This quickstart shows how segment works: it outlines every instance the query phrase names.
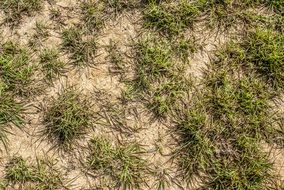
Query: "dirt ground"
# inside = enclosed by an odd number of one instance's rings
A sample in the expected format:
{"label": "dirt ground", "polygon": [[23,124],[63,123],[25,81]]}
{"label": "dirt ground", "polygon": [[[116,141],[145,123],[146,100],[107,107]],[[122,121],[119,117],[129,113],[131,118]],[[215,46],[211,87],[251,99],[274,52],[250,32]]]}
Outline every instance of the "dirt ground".
{"label": "dirt ground", "polygon": [[[120,50],[125,54],[130,54],[132,41],[140,35],[142,30],[141,17],[140,13],[136,11],[126,11],[121,14],[106,21],[103,28],[97,35],[98,49],[96,57],[94,59],[94,64],[90,67],[78,69],[76,68],[71,68],[62,76],[54,81],[52,85],[44,85],[42,93],[27,100],[25,118],[26,123],[22,129],[13,127],[8,137],[9,143],[7,147],[1,147],[0,158],[0,177],[4,175],[4,171],[5,165],[11,157],[18,155],[33,162],[37,158],[43,158],[47,157],[56,160],[56,165],[64,174],[66,183],[70,185],[70,189],[100,189],[97,185],[96,180],[87,174],[80,164],[86,153],[84,147],[92,136],[97,135],[105,136],[113,140],[113,143],[121,140],[126,141],[130,141],[134,140],[142,144],[146,151],[144,157],[156,171],[167,172],[171,182],[166,190],[177,190],[182,189],[186,190],[196,189],[198,186],[198,182],[190,187],[186,186],[181,176],[177,176],[177,168],[176,163],[171,159],[170,152],[178,146],[174,136],[171,132],[171,123],[155,121],[154,122],[144,105],[137,103],[129,106],[135,107],[139,116],[137,120],[129,117],[129,124],[138,129],[137,132],[127,135],[122,135],[115,129],[97,125],[91,130],[87,134],[80,142],[81,148],[76,148],[70,153],[63,152],[55,150],[49,141],[39,133],[44,127],[42,123],[43,117],[43,111],[52,99],[57,97],[59,92],[65,87],[70,86],[77,86],[81,91],[81,93],[92,98],[97,101],[98,94],[112,102],[116,102],[120,98],[122,92],[125,88],[125,84],[119,80],[119,76],[110,73],[110,69],[111,65],[106,48],[112,41],[116,42]],[[35,32],[34,28],[36,22],[41,21],[49,26],[50,36],[42,42],[40,49],[55,47],[56,48],[60,47],[62,41],[60,36],[60,32],[69,25],[80,22],[78,19],[78,2],[75,0],[59,0],[55,3],[45,2],[43,10],[30,17],[25,16],[19,26],[14,28],[4,25],[0,26],[1,40],[3,41],[14,40],[26,46],[30,38]],[[212,31],[208,31],[201,29],[187,34],[195,36],[197,40],[204,47],[196,52],[189,59],[190,65],[187,70],[188,75],[194,76],[194,80],[199,81],[202,77],[202,71],[210,61],[210,56],[212,56],[217,47],[223,44],[227,41],[227,36],[223,34],[212,35]],[[283,150],[277,150],[273,149],[270,154],[280,175],[284,178],[284,154]],[[50,12],[51,8],[55,8],[59,10],[63,19],[63,24],[59,25],[50,19]],[[150,177],[147,185],[142,189],[155,189],[155,179]],[[38,51],[31,50],[33,59],[38,60]],[[60,58],[65,61],[68,61],[68,55],[60,52]],[[124,61],[130,63],[133,61],[131,57],[124,57]],[[0,13],[0,20],[4,19],[4,13]],[[39,81],[42,76],[38,74]],[[97,110],[96,106],[92,109]]]}

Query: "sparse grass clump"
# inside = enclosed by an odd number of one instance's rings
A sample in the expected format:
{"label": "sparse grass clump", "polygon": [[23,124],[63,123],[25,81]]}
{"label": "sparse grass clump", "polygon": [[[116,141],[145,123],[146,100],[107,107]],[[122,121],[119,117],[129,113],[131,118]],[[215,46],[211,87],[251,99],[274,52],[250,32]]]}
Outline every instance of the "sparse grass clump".
{"label": "sparse grass clump", "polygon": [[63,177],[61,173],[56,169],[53,162],[46,160],[37,160],[36,164],[31,164],[29,163],[21,157],[13,157],[10,161],[5,168],[5,175],[6,187],[15,188],[18,186],[24,189],[47,190],[53,190],[65,188],[63,184]]}
{"label": "sparse grass clump", "polygon": [[50,140],[56,143],[59,147],[67,150],[82,136],[91,125],[92,116],[91,111],[91,106],[89,102],[85,99],[80,97],[80,93],[76,92],[76,90],[72,89],[66,89],[57,99],[53,101],[48,109],[45,114],[44,120],[45,128],[44,132]]}
{"label": "sparse grass clump", "polygon": [[66,52],[70,54],[70,58],[73,60],[73,64],[78,66],[82,66],[87,65],[92,63],[96,52],[97,46],[96,42],[94,38],[95,37],[89,37],[85,36],[85,34],[81,29],[74,26],[64,30],[62,33],[62,38],[63,42],[62,44],[63,48]]}
{"label": "sparse grass clump", "polygon": [[242,14],[242,11],[252,6],[253,2],[254,1],[247,0],[243,1],[233,0],[228,0],[222,1],[216,0],[213,0],[209,1],[200,1],[200,8],[207,16],[208,14],[209,24],[210,26],[214,26],[216,25],[219,27],[226,27],[224,28],[230,27],[237,23],[239,21]]}
{"label": "sparse grass clump", "polygon": [[5,92],[7,91],[2,92],[4,91],[0,92],[0,140],[5,146],[7,143],[7,133],[11,133],[9,130],[9,124],[11,123],[19,127],[23,122],[23,120],[21,115],[23,112],[23,107],[22,103],[17,102],[10,93]]}
{"label": "sparse grass clump", "polygon": [[218,190],[227,189],[248,189],[252,190],[263,189],[270,189],[275,188],[275,176],[271,176],[272,168],[272,164],[264,154],[259,155],[259,151],[255,154],[250,153],[245,155],[237,160],[232,161],[224,159],[219,160],[214,164],[214,168],[210,172],[209,182],[205,186],[206,189]]}
{"label": "sparse grass clump", "polygon": [[33,80],[31,78],[33,70],[33,67],[29,66],[29,59],[28,55],[26,51],[20,48],[15,44],[11,42],[8,42],[1,45],[0,58],[0,140],[5,146],[7,143],[7,133],[12,133],[9,129],[11,124],[16,125],[18,128],[23,123],[22,114],[24,109],[23,104],[20,100],[16,100],[16,96],[26,96],[31,93],[32,93],[29,86]]}
{"label": "sparse grass clump", "polygon": [[123,75],[125,71],[126,64],[123,59],[123,55],[121,51],[120,51],[118,46],[115,42],[111,41],[110,40],[110,44],[111,45],[107,46],[107,50],[109,54],[108,56],[109,60],[112,65],[110,71],[113,73],[117,73]]}
{"label": "sparse grass clump", "polygon": [[243,17],[243,18],[245,21],[248,29],[260,28],[265,28],[283,33],[284,29],[283,27],[284,25],[284,17],[280,15],[275,14],[274,13],[272,17],[271,15],[255,14],[252,10],[248,10],[244,12]]}
{"label": "sparse grass clump", "polygon": [[48,26],[42,22],[36,22],[36,24],[35,29],[34,27],[35,32],[31,38],[28,43],[29,46],[34,49],[38,48],[38,47],[43,45],[44,42],[49,36],[50,35]]}
{"label": "sparse grass clump", "polygon": [[63,74],[65,71],[64,66],[65,68],[65,64],[64,62],[59,60],[59,55],[57,51],[53,49],[45,49],[40,55],[40,62],[42,69],[45,74],[45,78],[46,77],[48,81],[51,81],[52,79],[57,77]]}
{"label": "sparse grass clump", "polygon": [[110,7],[116,14],[121,12],[126,9],[131,9],[132,7],[132,9],[138,6],[139,4],[139,0],[104,0],[104,1],[108,7]]}
{"label": "sparse grass clump", "polygon": [[31,180],[32,176],[32,172],[30,168],[27,165],[26,161],[24,160],[20,157],[16,157],[12,159],[11,160],[6,167],[6,177],[9,181],[18,182],[26,182],[30,180]]}
{"label": "sparse grass clump", "polygon": [[243,77],[239,78],[231,73],[218,69],[207,72],[206,85],[203,90],[195,95],[194,101],[184,108],[178,108],[182,111],[178,112],[176,118],[178,133],[180,137],[181,148],[179,154],[180,165],[186,179],[191,180],[197,175],[205,181],[204,186],[205,189],[255,189],[268,189],[268,183],[278,180],[273,173],[272,164],[261,150],[260,145],[262,140],[270,142],[270,135],[273,130],[274,116],[270,112],[271,107],[268,102],[275,96],[273,92],[268,91],[269,87],[265,85],[259,80],[249,77]]}
{"label": "sparse grass clump", "polygon": [[[143,13],[144,13],[144,23],[146,27],[153,28],[161,32],[170,36],[174,36],[180,33],[187,28],[192,27],[195,22],[205,20],[208,26],[212,28],[217,27],[218,31],[226,29],[233,27],[237,28],[241,25],[247,25],[247,17],[246,15],[248,10],[257,10],[260,6],[264,6],[268,7],[280,15],[283,15],[283,9],[284,5],[282,0],[273,0],[269,1],[265,0],[242,0],[244,1],[236,0],[206,0],[194,1],[190,2],[181,0],[182,1],[146,1],[147,6]],[[274,15],[269,18],[275,17]]]}
{"label": "sparse grass clump", "polygon": [[41,0],[1,0],[0,3],[0,7],[4,12],[6,17],[5,20],[6,22],[11,23],[15,25],[19,24],[23,17],[24,16],[30,16],[35,12],[39,11],[42,7],[42,5],[43,1]]}
{"label": "sparse grass clump", "polygon": [[90,142],[90,154],[87,159],[87,168],[95,174],[102,175],[107,181],[109,188],[113,188],[134,189],[140,189],[141,185],[145,182],[145,173],[147,168],[143,159],[138,156],[142,153],[142,148],[138,144],[124,145],[113,146],[108,140],[101,138],[93,138]]}
{"label": "sparse grass clump", "polygon": [[157,87],[153,89],[148,93],[150,93],[149,98],[149,102],[145,105],[157,116],[162,117],[169,113],[178,106],[180,102],[187,94],[191,85],[191,82],[186,80],[181,77],[174,77],[169,80],[162,83]]}
{"label": "sparse grass clump", "polygon": [[146,8],[144,12],[145,27],[146,26],[147,27],[153,28],[170,36],[176,35],[183,31],[186,27],[191,27],[193,23],[196,19],[199,14],[199,10],[197,6],[195,4],[186,2],[187,1],[182,1],[176,4],[170,4],[164,3],[158,4],[155,2],[151,2]]}
{"label": "sparse grass clump", "polygon": [[84,24],[89,31],[96,31],[100,29],[103,26],[104,22],[104,10],[105,8],[103,4],[101,3],[99,3],[94,0],[84,0],[81,4],[82,19],[84,23]]}
{"label": "sparse grass clump", "polygon": [[154,114],[155,116],[160,117],[164,117],[173,109],[178,105],[179,100],[183,98],[187,93],[190,86],[190,81],[185,80],[183,77],[178,77],[184,74],[184,65],[179,63],[178,61],[173,58],[174,51],[167,41],[158,42],[154,39],[149,38],[147,39],[141,40],[136,44],[135,49],[135,56],[136,62],[135,69],[135,77],[133,81],[131,81],[132,87],[131,91],[139,97]]}
{"label": "sparse grass clump", "polygon": [[185,63],[187,63],[190,56],[197,51],[197,45],[193,39],[189,39],[181,38],[181,39],[177,41],[177,43],[173,45],[173,49],[174,49],[176,55]]}
{"label": "sparse grass clump", "polygon": [[115,103],[106,102],[102,104],[101,109],[98,114],[97,121],[96,119],[96,124],[107,127],[109,127],[123,134],[130,135],[131,135],[136,132],[140,129],[140,127],[138,123],[138,116],[136,107],[128,105],[120,101]]}
{"label": "sparse grass clump", "polygon": [[182,168],[185,179],[190,179],[195,176],[205,171],[209,166],[211,161],[214,157],[214,152],[215,148],[213,143],[208,135],[210,131],[211,124],[210,119],[207,115],[206,110],[202,105],[196,105],[184,112],[177,112],[176,121],[178,132],[181,138],[181,148],[179,153],[180,167]]}
{"label": "sparse grass clump", "polygon": [[[155,42],[151,40],[141,40],[136,46],[136,61],[137,61],[135,70],[136,74],[133,83],[133,89],[142,99],[154,114],[159,117],[165,114],[170,111],[170,105],[166,105],[170,102],[174,104],[180,95],[180,91],[184,88],[179,88],[181,83],[175,82],[170,78],[174,78],[178,70],[176,65],[173,64],[172,51],[166,42]],[[170,80],[173,82],[166,82]],[[171,89],[171,92],[167,91]]]}
{"label": "sparse grass clump", "polygon": [[5,124],[9,122],[13,122],[17,125],[21,123],[21,120],[19,114],[21,112],[22,108],[21,104],[17,102],[11,94],[12,93],[7,92],[7,87],[3,82],[2,84],[0,79],[0,100],[1,98],[0,105],[0,124]]}
{"label": "sparse grass clump", "polygon": [[6,86],[8,91],[10,91],[18,95],[22,96],[26,96],[32,93],[31,84],[33,81],[32,77],[35,70],[35,66],[32,66],[30,62],[30,58],[27,51],[19,46],[18,44],[11,42],[7,42],[2,44],[0,52],[0,77],[3,82]]}
{"label": "sparse grass clump", "polygon": [[41,22],[36,22],[36,25],[35,30],[38,37],[40,37],[45,38],[49,36],[49,32],[48,30],[49,28],[45,23]]}
{"label": "sparse grass clump", "polygon": [[280,33],[267,29],[257,29],[248,32],[247,34],[240,43],[232,43],[227,46],[224,50],[219,53],[218,58],[219,63],[223,61],[233,67],[237,67],[242,66],[244,72],[249,73],[257,73],[259,77],[263,79],[272,87],[276,89],[283,88],[284,82],[284,69],[283,65],[284,61],[284,55],[283,51],[284,43],[284,36]]}
{"label": "sparse grass clump", "polygon": [[16,125],[20,125],[18,124],[22,123],[22,118],[21,120],[20,114],[22,110],[23,109],[21,104],[15,101],[11,96],[12,95],[6,92],[2,92],[0,97],[1,101],[0,106],[0,124],[6,124],[9,122],[11,122],[15,124]]}
{"label": "sparse grass clump", "polygon": [[150,89],[152,84],[156,81],[160,80],[164,77],[169,77],[173,75],[174,66],[173,64],[171,55],[172,51],[168,44],[163,42],[159,42],[149,39],[145,39],[147,40],[142,40],[137,43],[135,49],[137,63],[135,68],[136,72],[136,77],[135,82],[137,83],[137,87],[141,89],[141,90],[145,90]]}
{"label": "sparse grass clump", "polygon": [[5,190],[5,189],[7,186],[7,184],[5,180],[0,180],[0,188],[1,190]]}
{"label": "sparse grass clump", "polygon": [[[246,12],[251,9],[257,11],[258,7],[263,5],[269,7],[277,13],[281,13],[284,5],[282,0],[273,0],[245,0],[241,1],[237,0],[228,0],[224,1],[214,0],[208,1],[200,1],[197,3],[199,8],[203,14],[207,16],[209,26],[213,27],[216,26],[222,29],[225,29],[233,26],[238,28],[242,24],[247,24],[249,25],[253,23],[246,23],[247,19]],[[269,17],[273,18],[274,16]]]}
{"label": "sparse grass clump", "polygon": [[271,30],[259,29],[249,33],[245,40],[241,44],[241,48],[245,51],[246,49],[246,56],[243,61],[246,65],[244,66],[253,67],[272,87],[279,88],[284,88],[284,38],[283,34],[278,33]]}
{"label": "sparse grass clump", "polygon": [[263,3],[277,13],[281,14],[282,16],[284,12],[283,7],[284,9],[284,2],[281,0],[263,0]]}
{"label": "sparse grass clump", "polygon": [[212,119],[217,122],[220,126],[224,127],[223,132],[225,136],[232,137],[231,134],[237,134],[244,133],[254,138],[258,138],[261,137],[265,139],[271,128],[272,115],[270,113],[271,108],[268,101],[271,100],[275,97],[275,93],[268,90],[268,86],[263,84],[262,82],[251,77],[235,78],[230,77],[230,74],[216,71],[214,75],[209,75],[207,79],[208,83],[208,89],[207,94],[204,98],[210,114],[213,118]]}
{"label": "sparse grass clump", "polygon": [[[273,90],[275,79],[273,76],[281,71],[282,53],[277,51],[282,47],[275,45],[279,43],[279,39],[271,34],[263,41],[263,34],[255,39],[255,33],[249,33],[245,39],[239,43],[230,43],[225,49],[218,52],[212,64],[204,74],[204,78],[201,90],[196,90],[196,94],[193,94],[193,100],[184,107],[179,107],[175,117],[177,125],[177,131],[180,136],[181,149],[179,151],[179,155],[180,165],[184,175],[188,180],[192,180],[196,175],[204,181],[204,189],[249,189],[253,190],[260,189],[268,189],[272,186],[277,187],[277,177],[273,172],[272,165],[265,153],[261,151],[260,144],[264,141],[271,143],[276,131],[275,129],[276,121],[280,118],[272,113],[272,106],[270,103],[277,95],[277,91]],[[284,134],[282,130],[278,135]],[[265,78],[268,76],[273,78]]]}

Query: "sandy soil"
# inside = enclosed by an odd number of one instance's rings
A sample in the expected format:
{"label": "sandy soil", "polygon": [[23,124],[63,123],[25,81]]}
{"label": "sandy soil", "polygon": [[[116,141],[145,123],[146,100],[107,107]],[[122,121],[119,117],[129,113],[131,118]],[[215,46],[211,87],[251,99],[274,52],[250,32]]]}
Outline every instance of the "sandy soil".
{"label": "sandy soil", "polygon": [[[38,157],[49,157],[58,161],[57,164],[61,169],[74,190],[81,189],[96,189],[97,184],[95,180],[85,174],[77,158],[81,158],[84,151],[80,150],[75,150],[70,154],[59,152],[53,149],[47,139],[43,138],[40,132],[43,127],[42,122],[43,112],[42,108],[49,104],[50,100],[57,97],[59,92],[67,86],[75,86],[88,96],[96,98],[96,92],[101,91],[106,93],[110,102],[116,102],[121,95],[122,90],[126,87],[119,80],[119,76],[110,74],[109,69],[111,66],[109,62],[106,47],[112,41],[116,42],[119,48],[122,52],[127,54],[130,50],[130,45],[134,39],[138,36],[141,28],[140,20],[141,16],[139,12],[126,12],[117,17],[107,21],[102,31],[97,35],[98,47],[97,57],[94,60],[94,66],[83,69],[72,69],[63,76],[56,80],[52,86],[47,86],[42,94],[31,99],[28,105],[28,112],[25,116],[27,122],[22,130],[13,126],[12,133],[8,137],[10,143],[7,150],[0,152],[0,176],[3,175],[3,170],[6,162],[14,155],[19,155],[26,159],[34,160]],[[136,105],[139,115],[139,120],[129,125],[138,125],[142,129],[131,135],[120,135],[113,129],[100,126],[96,126],[95,130],[90,130],[86,137],[80,145],[85,146],[88,139],[94,135],[101,135],[111,137],[117,137],[127,141],[135,140],[143,145],[146,151],[144,158],[149,162],[156,172],[167,172],[170,183],[166,190],[193,189],[185,186],[176,175],[176,168],[175,163],[170,160],[170,152],[177,146],[171,135],[169,134],[171,123],[164,124],[157,122],[152,122],[150,115],[142,105]],[[32,17],[25,17],[20,25],[16,28],[12,29],[7,26],[2,26],[0,29],[2,39],[7,40],[13,39],[25,45],[34,32],[35,23],[38,21],[48,24],[50,28],[50,37],[44,41],[42,48],[51,47],[60,47],[61,42],[60,35],[60,31],[67,25],[71,25],[78,22],[78,10],[75,8],[77,4],[77,0],[61,0],[54,4],[45,3],[43,11]],[[210,57],[218,45],[222,44],[226,41],[226,37],[222,36],[215,36],[205,32],[200,35],[200,31],[196,31],[196,37],[202,45],[203,49],[199,49],[190,59],[190,65],[188,69],[188,74],[199,80],[202,78],[202,71],[210,61]],[[275,161],[277,168],[280,168],[279,173],[284,177],[284,154],[282,150],[276,150],[272,157]],[[49,18],[50,11],[51,7],[59,9],[62,14],[65,26],[57,24]],[[150,185],[144,189],[154,189],[155,185],[155,179],[149,178],[147,180]],[[68,55],[61,54],[61,60],[68,61]],[[33,55],[36,60],[39,52],[34,52]],[[127,58],[126,62],[132,62],[131,58]],[[3,12],[0,16],[0,21],[4,17]],[[100,108],[96,107],[94,109],[98,110]],[[0,147],[2,151],[4,147]]]}

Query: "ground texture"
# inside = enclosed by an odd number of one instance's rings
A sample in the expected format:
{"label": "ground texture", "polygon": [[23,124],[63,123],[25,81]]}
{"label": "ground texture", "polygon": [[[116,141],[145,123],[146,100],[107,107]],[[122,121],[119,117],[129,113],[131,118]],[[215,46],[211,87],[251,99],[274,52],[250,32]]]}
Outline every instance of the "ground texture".
{"label": "ground texture", "polygon": [[0,190],[106,190],[111,189],[162,190],[284,190],[284,0],[81,0],[0,0],[0,167]]}

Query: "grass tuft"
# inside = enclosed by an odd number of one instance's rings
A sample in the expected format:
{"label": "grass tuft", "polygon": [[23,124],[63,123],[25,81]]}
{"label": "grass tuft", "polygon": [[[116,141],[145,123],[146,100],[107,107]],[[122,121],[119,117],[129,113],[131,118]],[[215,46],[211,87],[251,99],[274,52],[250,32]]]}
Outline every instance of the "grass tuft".
{"label": "grass tuft", "polygon": [[[265,82],[258,69],[255,69],[256,63],[263,59],[255,59],[249,48],[242,48],[242,46],[234,44],[228,44],[231,51],[221,50],[213,61],[209,69],[205,72],[201,90],[196,90],[192,100],[183,107],[179,107],[174,118],[177,124],[177,131],[180,136],[180,141],[181,147],[177,153],[182,172],[186,179],[192,181],[197,175],[204,183],[202,188],[218,190],[225,189],[268,189],[272,186],[277,188],[278,178],[274,173],[271,163],[267,156],[259,147],[264,140],[268,143],[273,143],[271,133],[271,131],[275,131],[275,120],[280,119],[270,111],[273,109],[270,103],[277,95],[277,91],[271,89],[271,84]],[[249,46],[254,48],[261,44],[261,40],[260,43]],[[247,40],[242,42],[247,45]],[[250,61],[252,56],[254,61]]]}
{"label": "grass tuft", "polygon": [[177,43],[173,45],[173,48],[175,53],[184,63],[188,63],[189,59],[189,57],[197,51],[197,45],[194,40],[190,39],[185,39],[183,36],[181,39],[177,41]]}
{"label": "grass tuft", "polygon": [[246,50],[246,56],[244,60],[248,67],[252,67],[265,79],[268,84],[275,88],[284,88],[284,36],[276,32],[269,30],[258,29],[255,31],[249,32],[246,38],[241,45],[241,49]]}
{"label": "grass tuft", "polygon": [[277,32],[273,31],[269,29],[262,29],[250,30],[240,43],[230,43],[224,50],[219,53],[218,58],[219,63],[223,61],[228,64],[234,67],[242,66],[244,72],[249,73],[257,73],[258,77],[262,78],[265,82],[275,89],[282,89],[284,84],[284,68],[283,70],[284,56],[283,50],[284,44],[284,39],[283,35]]}
{"label": "grass tuft", "polygon": [[129,9],[129,10],[135,8],[139,5],[139,0],[138,1],[136,0],[104,0],[104,1],[108,7],[110,7],[115,13],[116,14],[120,13],[124,10]]}
{"label": "grass tuft", "polygon": [[178,112],[175,118],[176,125],[177,127],[177,131],[180,137],[181,141],[180,140],[181,148],[178,152],[180,166],[185,179],[190,180],[196,175],[201,175],[201,173],[206,171],[210,164],[211,160],[213,160],[215,148],[213,143],[208,136],[211,126],[210,119],[207,115],[206,108],[202,107],[204,105],[199,105],[197,104],[186,111]]}
{"label": "grass tuft", "polygon": [[4,11],[6,18],[5,16],[5,21],[14,25],[18,25],[21,21],[24,15],[25,16],[30,16],[34,13],[41,10],[43,2],[42,0],[20,0],[22,1],[14,0],[1,0],[0,3],[0,8]]}
{"label": "grass tuft", "polygon": [[265,0],[262,2],[271,9],[277,13],[281,14],[282,16],[284,12],[283,8],[284,6],[284,2],[281,0],[266,0],[265,2]]}
{"label": "grass tuft", "polygon": [[42,70],[44,73],[47,80],[50,81],[54,78],[56,78],[61,75],[65,72],[65,68],[64,70],[66,64],[63,62],[59,60],[59,55],[57,51],[53,49],[44,49],[42,53],[40,55],[40,61],[39,63],[41,64]]}
{"label": "grass tuft", "polygon": [[36,68],[30,64],[30,58],[27,51],[19,46],[18,44],[11,42],[7,42],[2,44],[0,52],[0,77],[1,79],[7,87],[7,90],[21,96],[26,96],[31,94],[32,92],[31,85],[33,81],[32,77],[34,72]]}
{"label": "grass tuft", "polygon": [[103,26],[104,22],[104,10],[105,8],[102,3],[99,3],[93,0],[86,0],[81,3],[81,8],[82,20],[89,31],[96,31],[100,29]]}
{"label": "grass tuft", "polygon": [[74,143],[82,136],[91,125],[92,115],[91,110],[91,106],[87,99],[82,99],[79,93],[74,89],[66,89],[57,99],[53,101],[48,109],[45,114],[44,120],[45,128],[44,132],[51,141],[56,143],[57,147],[67,150],[71,148]]}
{"label": "grass tuft", "polygon": [[171,55],[172,51],[167,43],[161,42],[157,42],[151,39],[145,39],[147,40],[142,40],[137,43],[135,47],[137,64],[136,65],[136,76],[137,76],[135,80],[138,88],[142,90],[146,89],[150,89],[153,82],[162,78],[163,77],[167,77],[173,75],[172,71],[173,66],[172,59]]}
{"label": "grass tuft", "polygon": [[37,159],[36,164],[30,164],[25,160],[21,157],[13,157],[10,161],[5,168],[5,178],[7,185],[12,188],[16,188],[18,186],[25,189],[48,190],[64,189],[66,188],[63,184],[63,175],[56,168],[54,163],[50,161],[45,159],[46,160]]}
{"label": "grass tuft", "polygon": [[[232,27],[238,28],[240,25],[244,25],[248,26],[246,22],[248,18],[247,15],[247,11],[253,10],[257,11],[260,6],[265,6],[269,8],[279,15],[283,15],[283,0],[259,0],[255,1],[251,0],[245,0],[241,1],[237,0],[209,0],[211,1],[203,0],[190,2],[182,0],[180,1],[158,1],[154,0],[152,1],[147,1],[146,3],[147,5],[143,13],[145,26],[149,28],[153,28],[169,36],[176,36],[187,28],[192,28],[193,24],[197,21],[201,21],[204,19],[206,24],[211,28],[218,28],[218,30],[226,30]],[[275,17],[274,15],[269,18]]]}
{"label": "grass tuft", "polygon": [[261,189],[269,189],[268,185],[270,185],[271,181],[274,177],[270,173],[272,169],[272,164],[268,160],[263,157],[252,155],[248,155],[242,159],[244,160],[239,160],[232,163],[230,160],[223,160],[215,163],[214,168],[210,176],[210,182],[207,183],[205,188],[217,190],[226,189],[250,189],[254,190]]}
{"label": "grass tuft", "polygon": [[73,60],[73,64],[76,66],[84,66],[92,63],[97,49],[97,45],[95,39],[92,37],[85,39],[84,40],[84,35],[85,33],[80,29],[75,27],[71,27],[66,29],[62,32],[62,40],[63,40],[62,44],[63,50],[70,54],[70,58]]}
{"label": "grass tuft", "polygon": [[165,81],[162,83],[157,87],[150,91],[149,100],[146,106],[153,112],[155,116],[161,117],[165,117],[167,114],[172,112],[176,107],[180,105],[181,101],[184,97],[186,97],[188,91],[189,91],[191,84],[191,82],[184,79],[180,77],[174,77],[169,80]]}
{"label": "grass tuft", "polygon": [[113,187],[125,189],[139,189],[142,184],[145,183],[144,178],[145,173],[146,169],[145,161],[138,156],[142,151],[141,146],[137,144],[113,146],[108,140],[101,138],[93,138],[90,142],[90,154],[87,160],[87,165],[90,170],[96,174],[99,174],[110,177],[111,181],[107,181],[110,188]]}
{"label": "grass tuft", "polygon": [[170,36],[173,36],[178,34],[188,27],[192,27],[193,24],[199,14],[199,10],[197,6],[195,4],[187,2],[188,1],[181,1],[180,3],[172,5],[173,4],[168,4],[164,3],[158,4],[155,2],[151,2],[146,8],[144,12],[144,25],[149,28],[153,28]]}
{"label": "grass tuft", "polygon": [[31,48],[35,49],[39,47],[40,46],[42,46],[44,42],[49,36],[50,35],[49,28],[45,23],[41,22],[36,22],[36,25],[34,29],[35,30],[35,34],[33,34],[33,36],[29,40],[28,44]]}
{"label": "grass tuft", "polygon": [[17,126],[18,127],[20,127],[23,122],[23,119],[21,115],[23,112],[23,107],[22,103],[17,102],[11,95],[10,93],[4,92],[2,91],[0,94],[0,141],[6,146],[8,141],[7,137],[7,133],[11,133],[9,130],[9,124],[11,123]]}
{"label": "grass tuft", "polygon": [[180,53],[186,55],[185,50],[186,48],[182,50],[173,49],[167,41],[157,41],[151,38],[141,39],[134,47],[136,64],[135,67],[135,76],[134,80],[130,82],[131,86],[128,96],[131,97],[131,94],[135,95],[151,110],[155,117],[162,118],[166,116],[174,109],[178,106],[180,101],[186,96],[191,86],[191,81],[180,76],[184,75],[184,64],[178,60],[174,59],[175,53],[179,54]]}
{"label": "grass tuft", "polygon": [[266,155],[261,151],[260,146],[261,141],[272,138],[269,135],[273,127],[272,122],[274,117],[270,112],[270,108],[268,101],[274,96],[267,92],[268,87],[264,85],[258,80],[244,77],[238,80],[232,78],[230,74],[224,75],[223,71],[214,71],[214,78],[206,79],[208,86],[194,98],[193,105],[181,110],[176,116],[177,130],[180,137],[181,148],[178,152],[179,161],[183,174],[187,180],[191,181],[196,175],[204,181],[203,188],[218,190],[225,189],[268,189],[270,183],[275,185],[278,178],[273,173],[272,164]]}

